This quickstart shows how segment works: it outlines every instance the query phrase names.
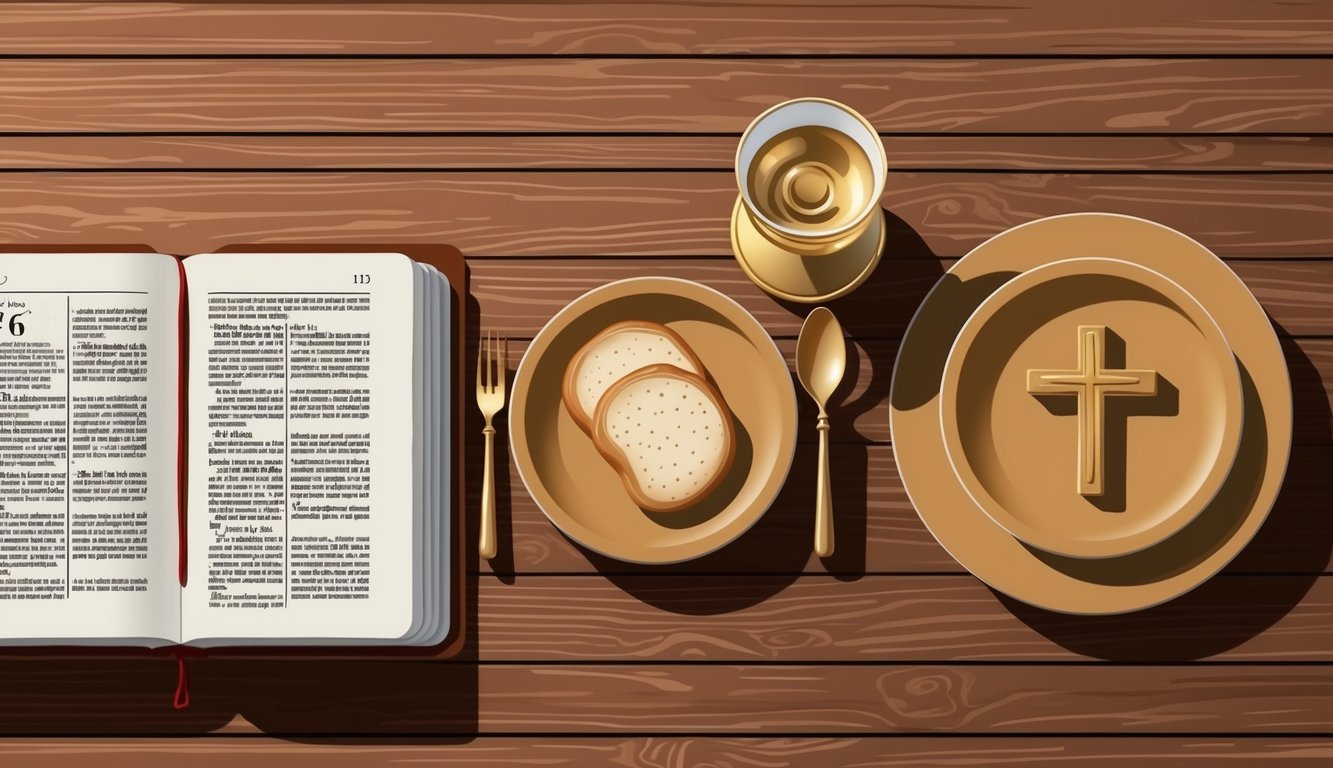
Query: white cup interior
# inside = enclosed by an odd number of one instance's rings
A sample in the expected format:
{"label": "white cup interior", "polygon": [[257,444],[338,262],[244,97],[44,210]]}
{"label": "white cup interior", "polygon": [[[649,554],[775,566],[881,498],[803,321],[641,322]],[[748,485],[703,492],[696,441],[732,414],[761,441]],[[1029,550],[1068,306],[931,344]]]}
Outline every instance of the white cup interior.
{"label": "white cup interior", "polygon": [[836,130],[852,138],[863,150],[871,162],[874,193],[871,197],[871,208],[877,207],[886,182],[886,160],[883,146],[876,132],[859,116],[838,105],[815,99],[797,99],[778,105],[751,124],[738,149],[736,171],[739,187],[747,208],[772,229],[795,237],[828,236],[853,227],[864,218],[865,211],[850,225],[822,230],[786,226],[765,216],[756,204],[746,182],[749,169],[758,152],[766,142],[782,132],[804,126],[818,125]]}

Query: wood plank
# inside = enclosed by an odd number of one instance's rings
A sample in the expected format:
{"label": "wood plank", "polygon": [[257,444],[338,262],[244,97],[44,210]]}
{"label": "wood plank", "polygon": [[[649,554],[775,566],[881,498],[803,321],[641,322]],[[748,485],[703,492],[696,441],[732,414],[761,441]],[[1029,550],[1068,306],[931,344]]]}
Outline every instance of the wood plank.
{"label": "wood plank", "polygon": [[681,664],[477,664],[462,662],[214,659],[190,662],[192,705],[181,713],[169,709],[176,665],[169,659],[141,662],[11,660],[0,663],[0,733],[29,736],[44,734],[260,734],[306,738],[322,735],[345,738],[377,734],[467,735],[476,734],[731,734],[757,736],[832,734],[1225,734],[1230,737],[1333,734],[1333,667],[1301,665],[1219,665],[1161,666],[1089,664],[1057,665],[912,665],[872,663],[834,666]]}
{"label": "wood plank", "polygon": [[[450,242],[471,256],[652,256],[657,270],[663,257],[730,255],[728,220],[737,195],[734,174],[719,172],[553,172],[327,173],[78,173],[0,174],[0,242],[71,243],[145,242],[175,253],[203,252],[238,242]],[[874,279],[898,287],[905,278],[911,291],[934,282],[940,267],[922,264],[895,266],[916,259],[959,256],[1008,227],[1048,215],[1094,209],[1152,218],[1187,233],[1225,257],[1323,257],[1333,255],[1333,175],[1089,175],[943,172],[891,174],[883,203],[890,212],[891,254]],[[1303,290],[1287,278],[1320,280],[1318,264],[1279,269],[1273,297],[1300,304],[1325,302],[1328,289]],[[603,282],[616,274],[643,274],[642,265],[575,262],[554,288]],[[877,290],[858,290],[851,301],[883,300]],[[895,316],[911,309],[900,294],[887,309]],[[729,274],[743,280],[734,264]]]}
{"label": "wood plank", "polygon": [[1127,53],[1328,53],[1333,46],[1333,15],[1319,3],[1212,1],[1204,14],[1187,4],[1134,0],[1071,9],[1059,0],[980,0],[937,6],[908,2],[843,1],[834,6],[790,0],[703,3],[665,2],[624,4],[569,2],[409,4],[401,3],[292,4],[190,3],[6,3],[0,6],[0,27],[7,29],[1,52],[7,54],[522,54],[824,54]]}
{"label": "wood plank", "polygon": [[[667,580],[677,574],[773,574],[775,588],[803,573],[855,577],[867,573],[963,573],[962,569],[926,530],[903,489],[890,446],[835,445],[830,454],[835,471],[833,489],[838,545],[833,557],[824,562],[812,555],[815,451],[809,444],[799,445],[787,483],[764,517],[735,543],[709,556],[661,570],[618,562],[578,547],[554,528],[527,494],[511,461],[497,462],[498,558],[480,566],[507,581],[520,581],[532,574],[572,574],[598,572],[605,575],[658,576]],[[1326,499],[1333,494],[1333,480],[1327,469],[1333,465],[1333,449],[1325,446],[1295,448],[1282,492],[1267,522],[1253,541],[1227,568],[1228,573],[1312,574],[1333,570],[1333,520],[1327,513]],[[479,507],[478,489],[469,487],[467,514],[475,516]],[[506,425],[501,423],[497,450],[507,451]],[[479,471],[479,461],[472,455],[472,477]],[[479,424],[468,432],[479,435]]]}
{"label": "wood plank", "polygon": [[523,576],[510,583],[483,576],[479,587],[477,652],[481,661],[666,661],[751,662],[973,661],[1036,662],[1105,659],[1126,662],[1238,661],[1329,662],[1333,657],[1333,576],[1222,576],[1169,605],[1123,616],[1080,617],[1051,614],[1003,597],[968,575],[866,576],[856,579],[811,575],[727,576],[658,573],[639,576]]}
{"label": "wood plank", "polygon": [[[856,339],[848,341],[848,373],[832,401],[830,439],[834,444],[890,443],[889,422],[889,383],[887,377],[896,359],[898,344],[896,339]],[[1301,445],[1326,445],[1333,442],[1333,339],[1285,337],[1282,342],[1292,380],[1294,408],[1294,443]],[[817,414],[812,399],[798,397],[798,424],[814,425]],[[794,375],[796,341],[788,335],[774,339]],[[510,365],[515,368],[528,348],[527,340],[510,339]],[[475,339],[471,339],[463,358],[469,367],[469,381],[476,356]],[[797,435],[800,442],[816,442],[818,437],[811,431],[801,430]],[[469,425],[481,429],[480,416],[468,411]]]}
{"label": "wood plank", "polygon": [[[732,171],[738,135],[663,136],[623,135],[481,136],[286,135],[256,136],[242,134],[225,136],[180,136],[17,135],[0,142],[0,170],[125,169],[199,170],[475,170],[479,169],[554,170],[709,170]],[[1194,172],[1333,171],[1333,138],[1320,136],[1276,136],[1180,137],[1124,135],[1023,137],[950,135],[912,136],[883,135],[891,170],[993,170],[1063,172]]]}
{"label": "wood plank", "polygon": [[1333,133],[1333,85],[1326,61],[1314,59],[675,59],[333,59],[0,59],[0,132],[111,132],[254,131],[689,132],[739,133],[764,108],[787,98],[817,94],[845,102],[864,113],[880,131],[902,132]]}
{"label": "wood plank", "polygon": [[77,765],[94,758],[102,768],[136,768],[187,764],[201,768],[230,768],[240,760],[313,768],[370,768],[415,763],[445,763],[452,767],[539,766],[546,768],[582,768],[593,765],[615,765],[624,768],[761,765],[767,768],[827,768],[832,765],[866,768],[900,768],[910,766],[1004,765],[1172,768],[1183,765],[1225,765],[1229,768],[1266,768],[1276,762],[1292,766],[1326,766],[1333,757],[1333,743],[1309,738],[1094,737],[1077,739],[1042,737],[960,739],[940,736],[751,738],[718,736],[636,737],[609,735],[569,737],[482,736],[477,738],[408,740],[374,739],[288,741],[275,738],[180,737],[167,740],[132,738],[65,739],[10,739],[0,743],[0,759],[34,767]]}
{"label": "wood plank", "polygon": [[[1333,734],[1333,666],[1196,666],[1180,667],[1084,665],[1062,666],[851,665],[847,666],[605,665],[479,665],[345,661],[325,663],[214,661],[192,665],[192,683],[202,706],[217,705],[243,714],[228,730],[258,729],[267,734],[470,733],[739,733],[749,735],[892,733],[1130,734],[1134,733],[1245,734]],[[57,695],[36,711],[8,713],[2,728],[12,730],[50,717]],[[39,673],[25,671],[15,682],[45,682]],[[64,719],[78,720],[86,709],[68,709]]]}
{"label": "wood plank", "polygon": [[[771,334],[781,337],[796,337],[808,306],[780,303],[749,281],[733,258],[704,259],[654,258],[646,269],[644,260],[526,259],[481,260],[471,261],[472,294],[478,302],[480,327],[508,334],[511,338],[530,338],[559,310],[592,288],[617,280],[651,274],[694,280],[725,293],[750,311]],[[1229,263],[1269,313],[1281,334],[1324,335],[1333,332],[1333,261],[1267,259],[1236,261]],[[898,259],[891,253],[866,283],[850,295],[830,303],[852,339],[900,338],[921,300],[952,263],[944,260]]]}

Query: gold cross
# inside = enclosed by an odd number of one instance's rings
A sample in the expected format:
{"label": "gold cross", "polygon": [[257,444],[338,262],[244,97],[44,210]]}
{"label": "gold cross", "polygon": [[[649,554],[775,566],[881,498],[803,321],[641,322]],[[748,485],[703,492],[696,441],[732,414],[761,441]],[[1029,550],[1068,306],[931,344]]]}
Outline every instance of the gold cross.
{"label": "gold cross", "polygon": [[1078,492],[1084,496],[1101,496],[1104,491],[1104,452],[1105,397],[1111,395],[1156,395],[1158,372],[1151,370],[1104,369],[1106,326],[1078,326],[1078,369],[1071,370],[1029,369],[1027,389],[1031,395],[1072,394],[1077,395],[1079,461]]}

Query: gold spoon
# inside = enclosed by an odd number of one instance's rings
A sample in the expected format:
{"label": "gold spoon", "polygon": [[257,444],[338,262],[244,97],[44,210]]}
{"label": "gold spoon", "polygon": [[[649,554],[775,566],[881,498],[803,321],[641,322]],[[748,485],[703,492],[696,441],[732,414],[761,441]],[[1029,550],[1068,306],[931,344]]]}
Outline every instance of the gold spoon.
{"label": "gold spoon", "polygon": [[826,405],[844,375],[846,364],[846,344],[842,327],[831,311],[819,306],[811,312],[804,322],[799,336],[796,355],[798,377],[802,385],[818,405],[819,457],[817,488],[815,532],[815,551],[820,558],[833,555],[834,543],[831,493],[829,481],[828,435],[829,427]]}

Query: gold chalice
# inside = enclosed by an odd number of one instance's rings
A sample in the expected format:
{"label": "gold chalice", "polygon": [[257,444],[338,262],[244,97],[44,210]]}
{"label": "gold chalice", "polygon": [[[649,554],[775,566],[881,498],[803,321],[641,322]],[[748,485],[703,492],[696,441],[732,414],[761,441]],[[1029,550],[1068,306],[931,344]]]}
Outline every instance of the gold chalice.
{"label": "gold chalice", "polygon": [[885,185],[887,163],[884,147],[872,125],[862,116],[847,106],[826,99],[804,98],[778,104],[758,116],[742,135],[737,153],[736,170],[740,193],[732,215],[732,247],[742,268],[755,283],[778,298],[813,303],[826,301],[848,293],[867,279],[879,261],[884,243],[884,216],[878,204]]}

